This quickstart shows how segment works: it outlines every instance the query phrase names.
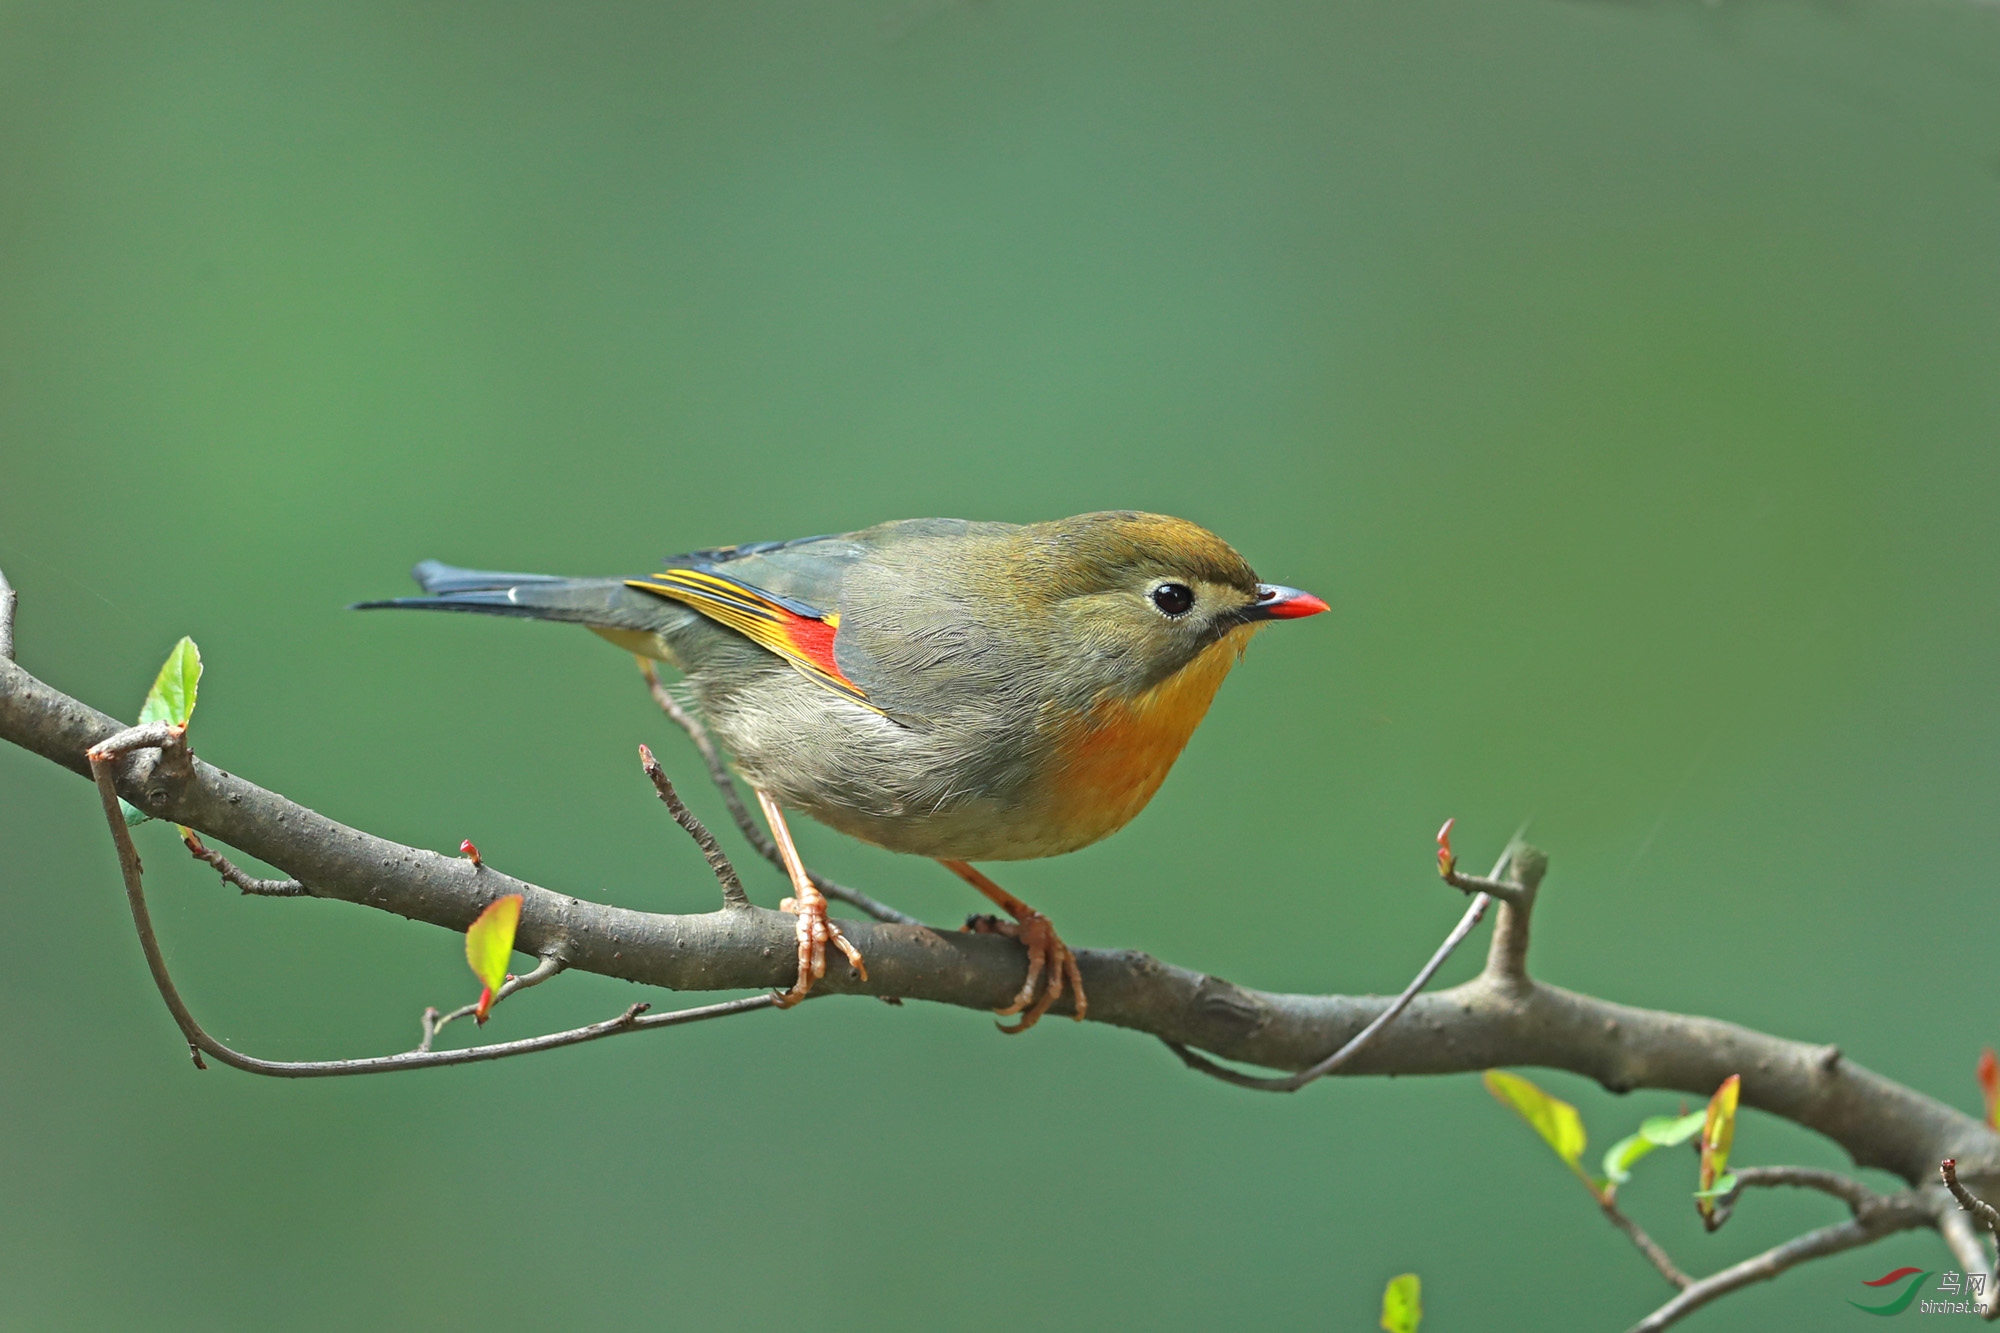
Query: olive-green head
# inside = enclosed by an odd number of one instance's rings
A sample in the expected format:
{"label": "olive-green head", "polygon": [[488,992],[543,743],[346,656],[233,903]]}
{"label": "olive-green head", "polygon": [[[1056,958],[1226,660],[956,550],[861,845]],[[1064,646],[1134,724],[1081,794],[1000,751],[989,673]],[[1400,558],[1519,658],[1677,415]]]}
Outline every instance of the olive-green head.
{"label": "olive-green head", "polygon": [[1298,618],[1329,609],[1323,600],[1295,589],[1262,583],[1244,558],[1214,533],[1181,518],[1140,512],[1115,510],[1020,527],[1009,543],[1017,597],[1048,620],[1074,663],[1090,662],[1129,692],[1144,690],[1180,670],[1226,637],[1241,646],[1255,627],[1272,620]]}

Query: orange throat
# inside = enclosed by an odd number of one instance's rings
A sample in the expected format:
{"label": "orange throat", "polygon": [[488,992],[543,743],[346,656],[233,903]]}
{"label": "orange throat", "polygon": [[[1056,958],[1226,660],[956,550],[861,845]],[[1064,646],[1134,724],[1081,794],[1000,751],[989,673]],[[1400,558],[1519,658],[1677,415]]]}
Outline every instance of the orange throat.
{"label": "orange throat", "polygon": [[1069,848],[1082,847],[1109,835],[1131,820],[1153,796],[1206,713],[1224,677],[1243,654],[1254,627],[1245,626],[1224,636],[1175,674],[1129,699],[1104,699],[1079,718],[1060,743],[1062,758],[1053,785],[1053,820]]}

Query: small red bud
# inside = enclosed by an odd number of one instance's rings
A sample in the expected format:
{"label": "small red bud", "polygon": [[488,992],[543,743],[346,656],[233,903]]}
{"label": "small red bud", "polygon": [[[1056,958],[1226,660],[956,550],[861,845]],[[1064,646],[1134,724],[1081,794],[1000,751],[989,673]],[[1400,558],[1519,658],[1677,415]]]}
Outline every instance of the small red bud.
{"label": "small red bud", "polygon": [[461,854],[469,859],[475,868],[484,865],[477,847],[469,840],[463,840],[459,849]]}
{"label": "small red bud", "polygon": [[1455,860],[1450,841],[1450,836],[1456,817],[1447,819],[1437,834],[1438,860],[1440,877],[1449,878],[1455,867]]}

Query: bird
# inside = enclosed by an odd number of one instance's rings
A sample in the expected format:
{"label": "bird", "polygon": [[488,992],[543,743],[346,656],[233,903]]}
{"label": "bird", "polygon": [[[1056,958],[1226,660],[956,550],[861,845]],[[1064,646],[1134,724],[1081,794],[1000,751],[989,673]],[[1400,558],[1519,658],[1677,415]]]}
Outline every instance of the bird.
{"label": "bird", "polygon": [[1325,600],[1295,588],[1264,583],[1229,543],[1193,522],[1152,512],[1108,511],[1028,524],[934,518],[891,521],[854,532],[698,550],[668,557],[650,574],[581,578],[463,569],[426,559],[411,572],[425,595],[356,603],[357,607],[482,613],[580,624],[632,654],[679,670],[685,693],[756,796],[795,892],[780,907],[796,915],[797,979],[779,1003],[794,1006],[824,974],[830,944],[866,979],[865,958],[834,922],[799,857],[784,814],[794,810],[869,844],[937,860],[1009,915],[972,918],[967,927],[1015,937],[1028,954],[1025,985],[999,1016],[1021,1016],[1003,1032],[1031,1028],[1068,989],[1079,1021],[1088,1005],[1074,955],[1046,917],[1002,888],[972,864],[1057,856],[1092,844],[1125,826],[1151,800],[1257,629],[1329,610]]}

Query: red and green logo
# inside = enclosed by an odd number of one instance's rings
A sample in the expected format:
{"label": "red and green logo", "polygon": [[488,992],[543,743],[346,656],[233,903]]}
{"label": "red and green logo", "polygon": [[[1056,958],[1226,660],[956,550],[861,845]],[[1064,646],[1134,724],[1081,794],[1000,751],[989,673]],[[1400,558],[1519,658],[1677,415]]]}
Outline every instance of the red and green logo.
{"label": "red and green logo", "polygon": [[1915,1267],[1902,1267],[1863,1285],[1873,1288],[1888,1288],[1903,1282],[1901,1292],[1883,1305],[1867,1305],[1850,1299],[1849,1303],[1864,1312],[1880,1316],[1898,1315],[1912,1304],[1934,1270],[1922,1270]]}

